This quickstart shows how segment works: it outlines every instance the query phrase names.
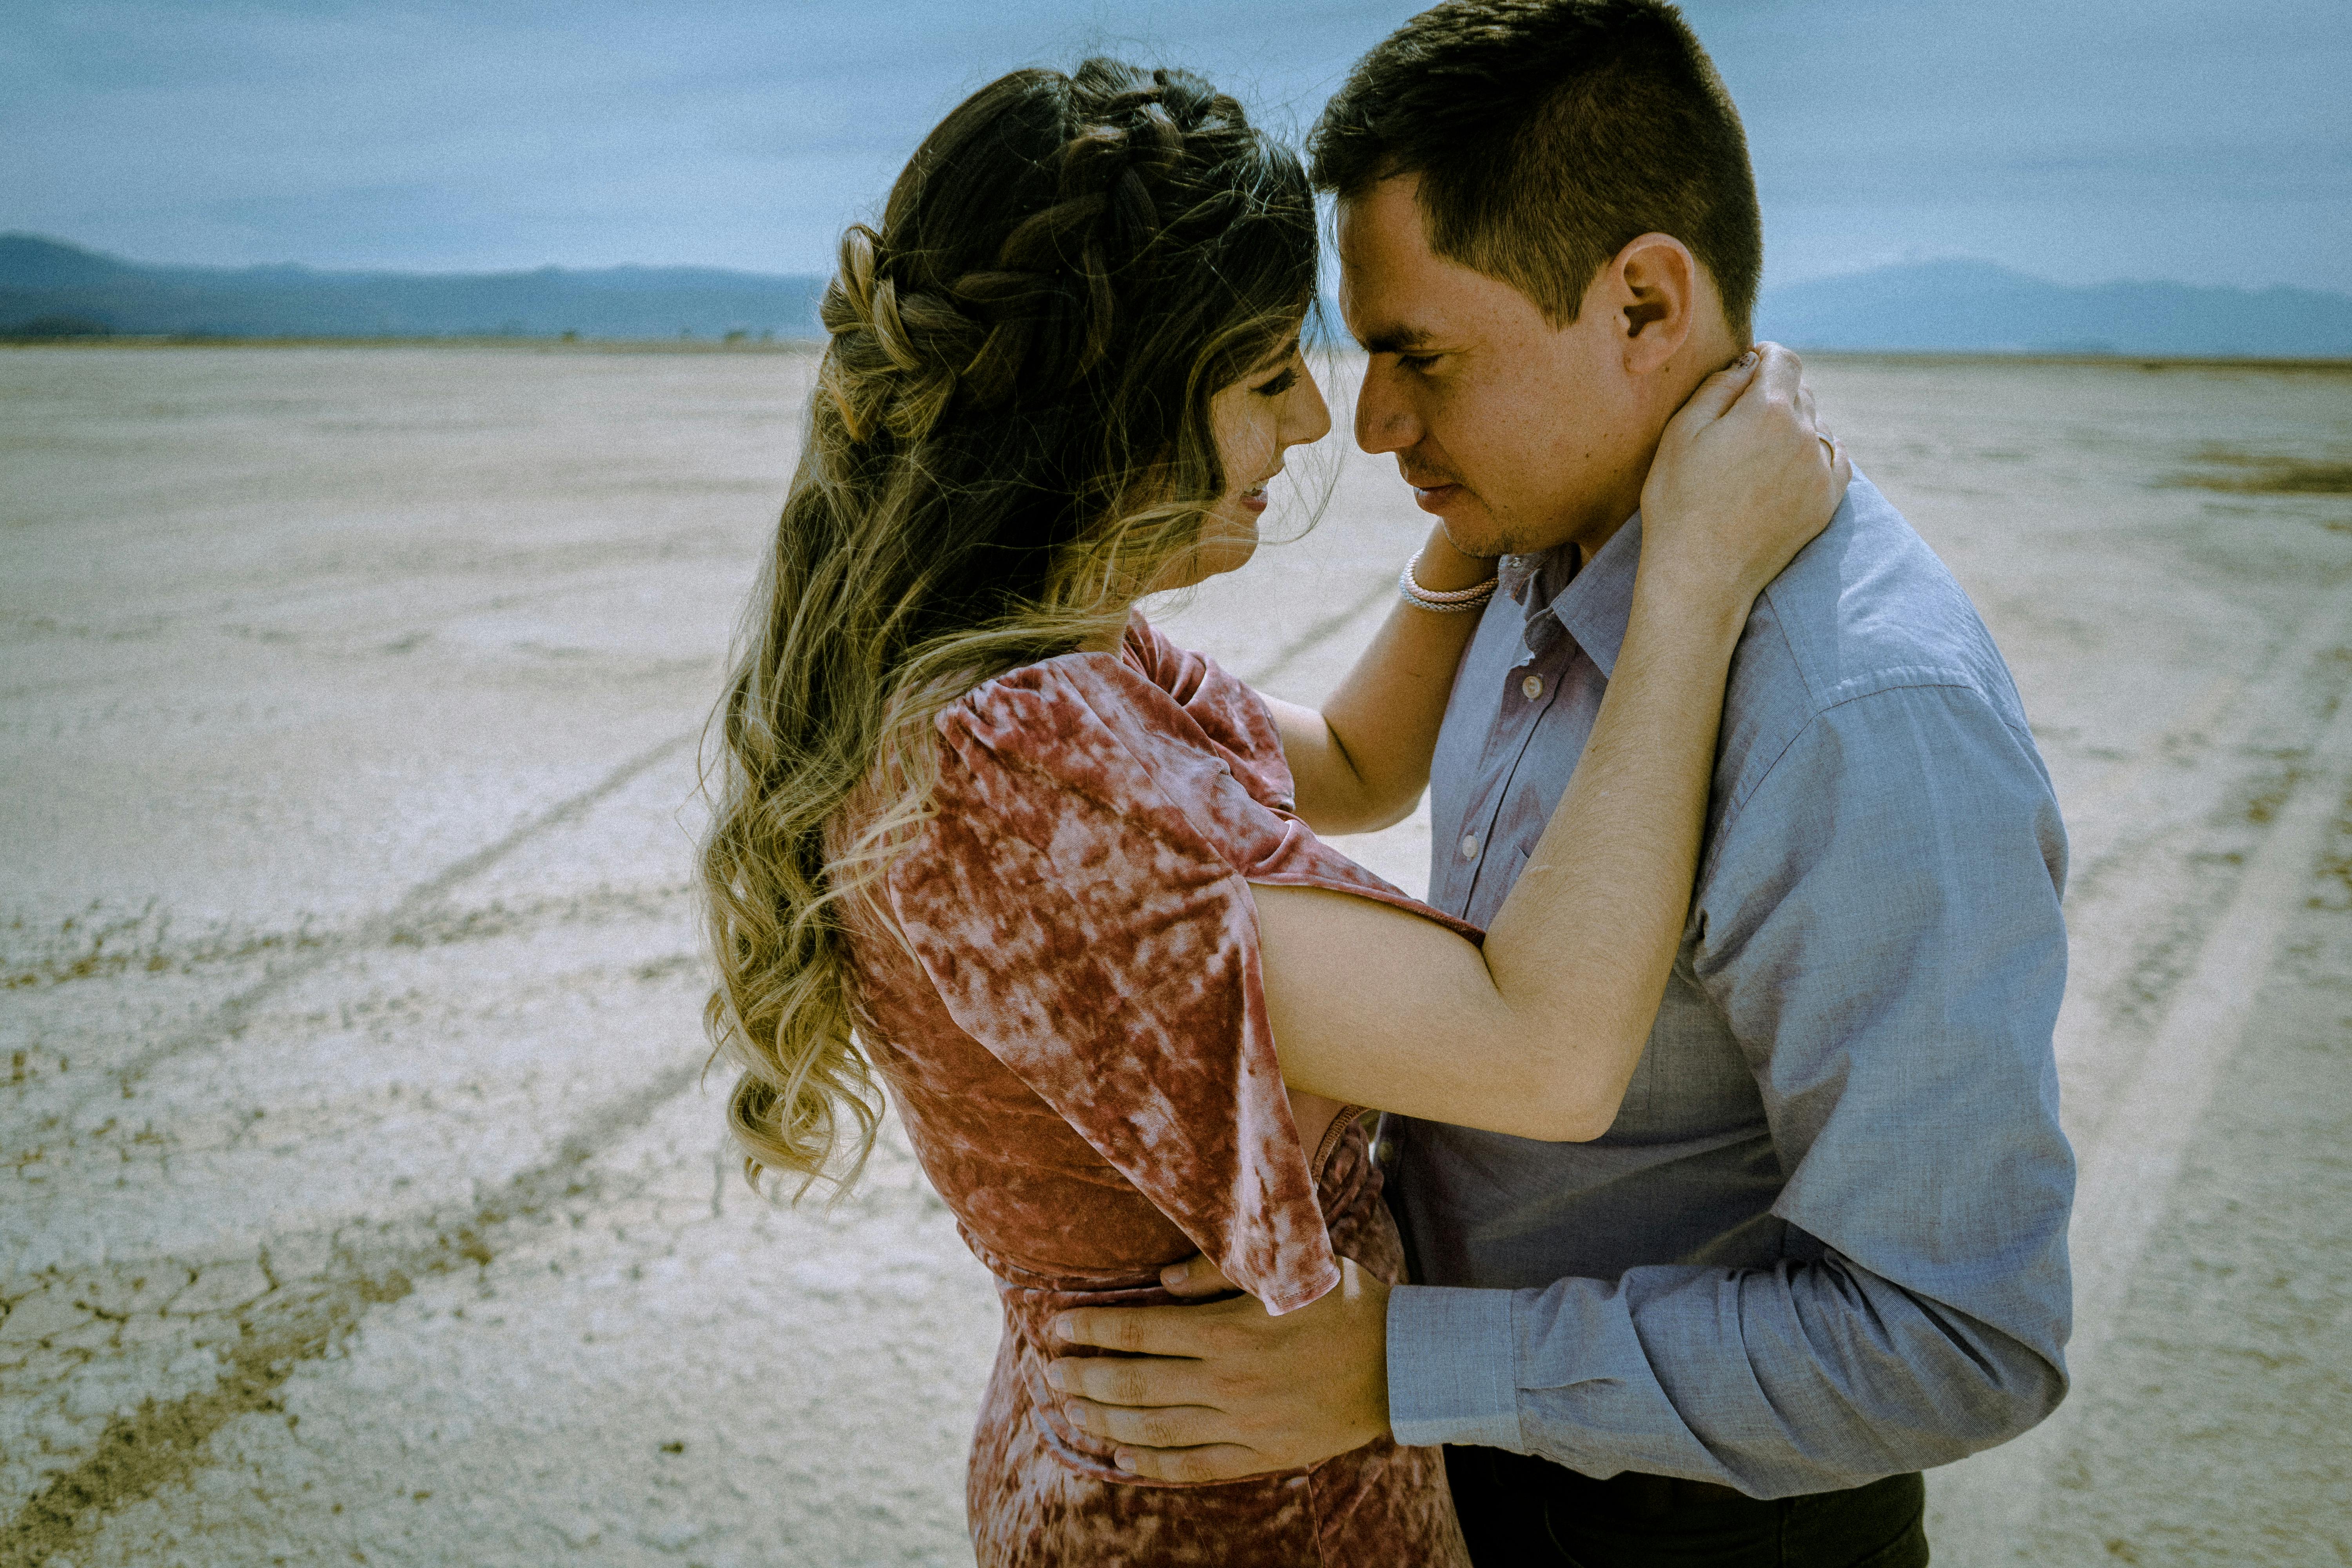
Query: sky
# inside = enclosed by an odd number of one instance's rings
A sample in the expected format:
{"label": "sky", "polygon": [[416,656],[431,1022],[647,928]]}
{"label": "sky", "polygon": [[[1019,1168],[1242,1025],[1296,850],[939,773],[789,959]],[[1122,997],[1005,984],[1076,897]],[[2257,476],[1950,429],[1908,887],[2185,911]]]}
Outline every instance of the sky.
{"label": "sky", "polygon": [[[1376,0],[614,0],[323,3],[314,0],[8,0],[0,37],[0,230],[36,231],[146,262],[444,270],[690,263],[778,273],[829,270],[840,226],[872,211],[922,134],[965,94],[1006,69],[1103,52],[1200,69],[1282,132],[1301,133],[1355,58],[1420,6]],[[1913,259],[1975,257],[2067,283],[2128,279],[2352,289],[2352,3],[2305,0],[1693,0],[1684,8],[1742,108],[1766,216],[1768,285]]]}

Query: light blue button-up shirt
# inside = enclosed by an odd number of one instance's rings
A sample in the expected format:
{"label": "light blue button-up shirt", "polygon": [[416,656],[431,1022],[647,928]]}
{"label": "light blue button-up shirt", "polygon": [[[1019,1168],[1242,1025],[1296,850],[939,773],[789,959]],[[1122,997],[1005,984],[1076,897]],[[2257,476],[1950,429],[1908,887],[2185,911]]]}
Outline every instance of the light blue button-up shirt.
{"label": "light blue button-up shirt", "polygon": [[[1590,1144],[1555,1144],[1391,1118],[1391,1190],[1421,1285],[1394,1291],[1389,1313],[1390,1413],[1399,1442],[1491,1445],[1540,1455],[1595,1478],[1629,1470],[1716,1481],[1763,1497],[1831,1489],[1949,1461],[2024,1431],[2061,1399],[2071,1299],[2064,1242],[2074,1167],[2060,1127],[2052,1036],[2064,978],[2063,827],[2009,672],[1964,592],[1883,495],[1858,474],[1834,521],[1756,603],[1733,665],[1694,909],[1654,1033],[1612,1130]],[[1511,561],[1458,674],[1433,763],[1432,903],[1481,924],[1490,922],[1548,822],[1589,737],[1629,616],[1641,535],[1637,517],[1572,576],[1573,549]]]}

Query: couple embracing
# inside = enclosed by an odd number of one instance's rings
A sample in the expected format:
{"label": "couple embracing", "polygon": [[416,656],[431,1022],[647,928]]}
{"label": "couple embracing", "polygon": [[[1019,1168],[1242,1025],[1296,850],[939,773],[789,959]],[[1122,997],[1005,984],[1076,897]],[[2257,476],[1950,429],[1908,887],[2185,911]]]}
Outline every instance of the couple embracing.
{"label": "couple embracing", "polygon": [[[1761,228],[1738,114],[1689,29],[1659,0],[1453,0],[1412,20],[1358,65],[1298,161],[1199,78],[1102,61],[1003,78],[949,115],[843,251],[807,438],[724,704],[725,784],[706,850],[719,1046],[743,1068],[729,1119],[754,1169],[817,1176],[871,1141],[877,1081],[1003,1298],[1006,1330],[975,1433],[968,1506],[982,1564],[1924,1563],[1922,1470],[2016,1436],[2063,1396],[2072,1161],[2058,1128],[2051,1037],[2064,972],[2062,825],[2009,674],[1965,595],[1815,420],[1796,360],[1748,339]],[[1138,598],[1244,566],[1284,454],[1331,424],[1299,344],[1318,284],[1316,189],[1336,196],[1343,316],[1369,356],[1354,425],[1437,520],[1380,633],[1319,711],[1263,698],[1134,614]],[[1427,902],[1380,880],[1318,838],[1398,821],[1428,788],[1435,829]]]}

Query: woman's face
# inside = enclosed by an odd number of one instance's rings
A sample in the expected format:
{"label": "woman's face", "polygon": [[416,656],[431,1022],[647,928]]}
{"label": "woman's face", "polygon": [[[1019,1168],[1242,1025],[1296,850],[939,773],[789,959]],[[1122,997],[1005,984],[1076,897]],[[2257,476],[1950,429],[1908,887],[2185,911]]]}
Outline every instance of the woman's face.
{"label": "woman's face", "polygon": [[1331,428],[1328,406],[1306,363],[1297,339],[1211,398],[1211,418],[1229,489],[1205,522],[1198,549],[1153,585],[1155,591],[1186,586],[1246,564],[1257,546],[1260,520],[1266,508],[1265,486],[1282,468],[1286,449],[1320,439]]}

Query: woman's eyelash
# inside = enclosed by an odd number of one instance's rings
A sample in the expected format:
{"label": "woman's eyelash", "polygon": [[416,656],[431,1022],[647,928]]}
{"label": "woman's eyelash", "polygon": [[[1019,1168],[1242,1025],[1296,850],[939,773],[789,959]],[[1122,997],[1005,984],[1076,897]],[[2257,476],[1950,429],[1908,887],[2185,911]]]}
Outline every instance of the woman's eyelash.
{"label": "woman's eyelash", "polygon": [[1295,368],[1286,368],[1275,377],[1254,389],[1257,395],[1269,397],[1281,395],[1290,390],[1297,383],[1297,377]]}

